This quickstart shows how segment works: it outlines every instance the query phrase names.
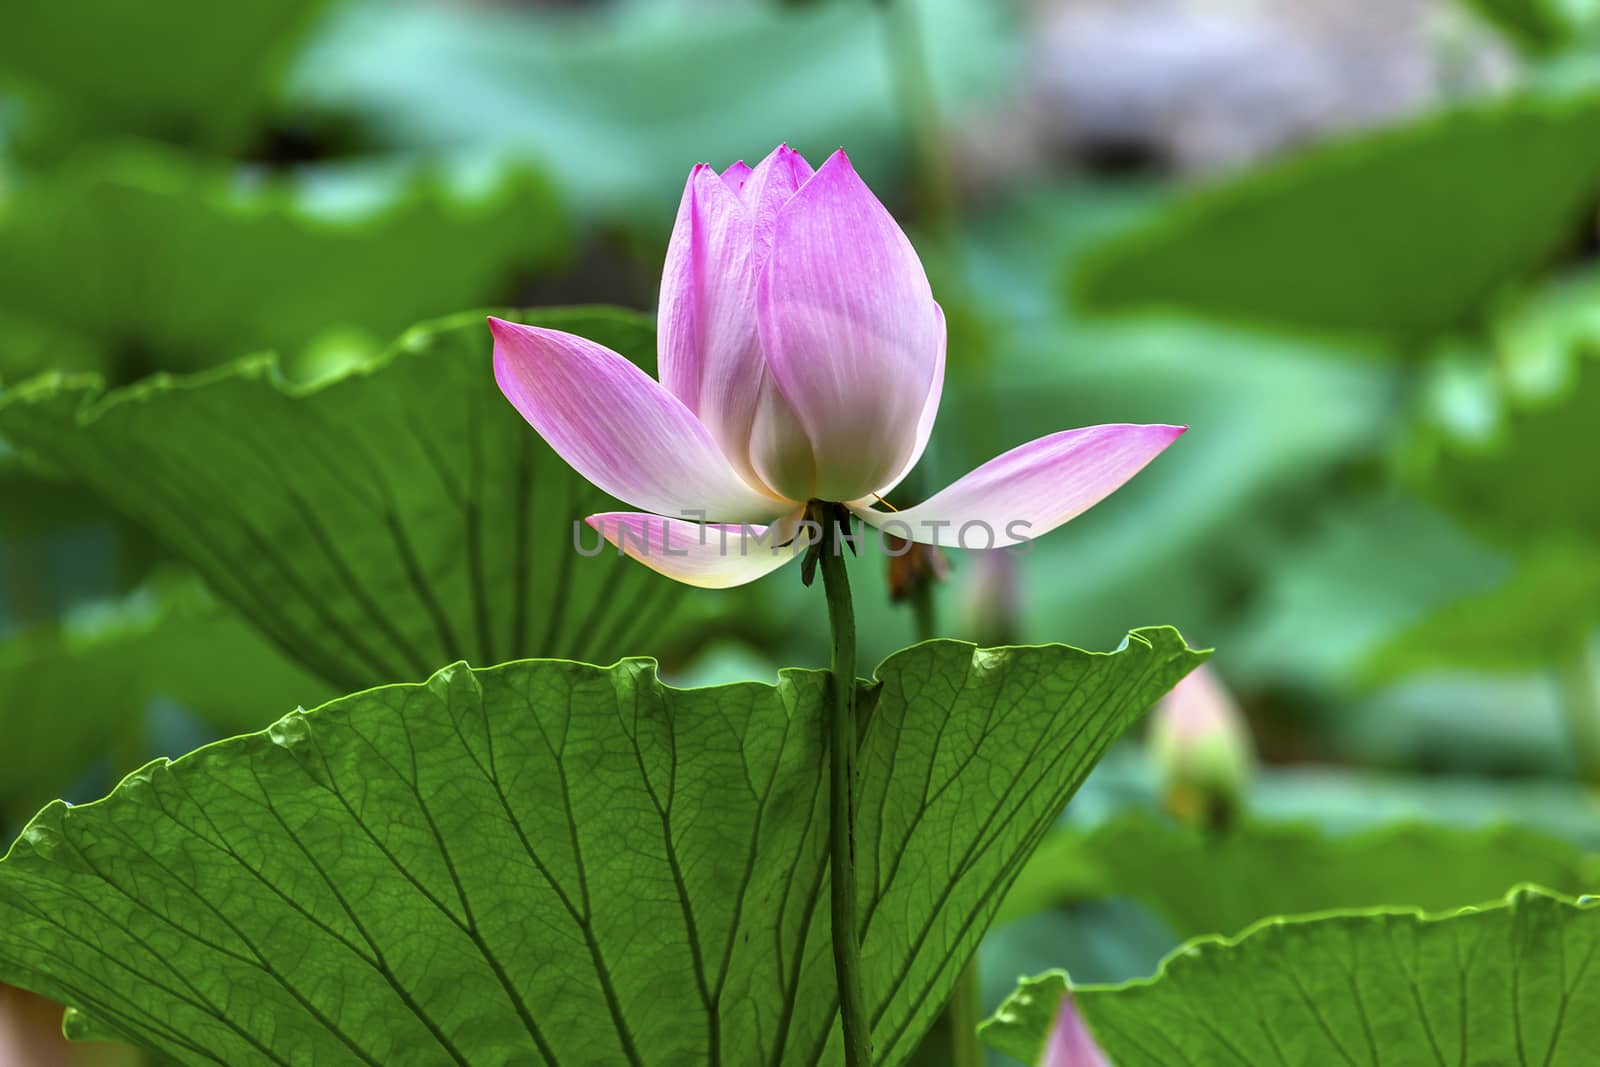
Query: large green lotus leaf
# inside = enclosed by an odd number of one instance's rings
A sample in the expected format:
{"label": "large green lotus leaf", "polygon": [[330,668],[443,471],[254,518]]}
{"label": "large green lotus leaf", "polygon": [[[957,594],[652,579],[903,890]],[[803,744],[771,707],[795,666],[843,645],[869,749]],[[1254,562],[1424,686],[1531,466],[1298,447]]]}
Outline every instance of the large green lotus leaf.
{"label": "large green lotus leaf", "polygon": [[[825,673],[790,669],[778,681],[676,691],[657,682],[652,662],[628,660],[607,669],[563,661],[523,661],[492,669],[446,668],[425,684],[376,688],[136,773],[101,803],[45,808],[0,864],[0,977],[74,1005],[83,1014],[76,1031],[146,1043],[189,1063],[460,1063],[813,1064],[838,1062],[828,907]],[[1106,747],[1200,659],[1171,628],[1135,631],[1117,652],[1097,655],[1057,645],[984,650],[943,640],[892,655],[863,688],[856,845],[863,967],[877,1063],[900,1063],[932,1020],[1026,857]]]}
{"label": "large green lotus leaf", "polygon": [[[454,153],[485,146],[537,159],[557,176],[579,210],[649,216],[664,237],[689,167],[701,160],[724,166],[743,156],[753,164],[781,139],[810,154],[814,164],[843,144],[868,175],[885,178],[903,159],[907,145],[888,51],[895,30],[871,4],[726,4],[712,14],[691,0],[583,6],[551,15],[509,5],[397,5],[380,1],[346,4],[291,77],[291,99],[300,106],[358,113],[394,143]],[[945,106],[960,106],[1004,91],[1016,57],[1007,11],[981,0],[914,0],[935,92]]]}
{"label": "large green lotus leaf", "polygon": [[36,125],[52,127],[36,131],[60,139],[94,133],[133,134],[222,148],[237,146],[250,132],[249,123],[273,104],[281,76],[294,48],[326,5],[326,0],[235,0],[222,4],[199,0],[163,0],[159,3],[126,3],[121,0],[77,0],[69,5],[46,0],[14,0],[0,7],[0,78],[32,93],[46,109]]}
{"label": "large green lotus leaf", "polygon": [[153,697],[174,699],[223,735],[258,729],[287,706],[316,706],[333,696],[326,684],[305,673],[233,612],[217,604],[193,581],[170,579],[150,583],[123,600],[76,611],[58,623],[29,628],[0,641],[0,733],[13,753],[0,780],[0,833],[19,827],[25,818],[83,776],[100,757],[109,758],[111,782],[151,758],[145,712]]}
{"label": "large green lotus leaf", "polygon": [[14,380],[26,372],[98,361],[120,379],[155,369],[193,369],[267,348],[298,353],[315,339],[331,334],[326,350],[377,348],[417,320],[505,300],[519,271],[547,262],[563,246],[564,228],[547,183],[533,171],[505,169],[489,175],[451,172],[325,170],[293,179],[249,181],[238,175],[197,166],[172,153],[142,147],[82,158],[58,175],[21,184],[0,206],[0,238],[8,252],[0,261],[0,374]]}
{"label": "large green lotus leaf", "polygon": [[[1076,275],[1076,295],[1093,309],[1162,308],[1334,333],[1382,337],[1407,346],[1477,321],[1502,289],[1532,273],[1577,240],[1600,195],[1600,161],[1589,148],[1600,138],[1600,94],[1591,87],[1562,94],[1531,91],[1313,150],[1267,169],[1199,192],[1154,220],[1106,244]],[[1506,189],[1517,188],[1517,211],[1506,211]]]}
{"label": "large green lotus leaf", "polygon": [[1469,830],[1422,823],[1397,824],[1354,835],[1331,835],[1310,824],[1248,822],[1221,832],[1204,832],[1145,815],[1129,814],[1088,832],[1061,830],[1049,836],[1019,877],[1001,920],[1044,906],[1092,896],[1130,896],[1149,904],[1183,939],[1211,933],[1235,935],[1263,917],[1375,906],[1408,906],[1431,911],[1501,896],[1513,885],[1530,881],[1573,895],[1600,888],[1600,869],[1573,845],[1540,832],[1505,826]]}
{"label": "large green lotus leaf", "polygon": [[[456,658],[489,664],[534,653],[607,663],[625,654],[666,652],[681,635],[668,624],[687,607],[688,590],[609,550],[587,557],[574,548],[574,527],[585,515],[617,507],[552,452],[502,397],[492,376],[492,342],[482,314],[469,313],[416,328],[374,365],[312,388],[285,384],[270,358],[247,359],[192,378],[156,378],[102,398],[92,379],[50,377],[13,389],[0,400],[0,433],[91,487],[199,571],[212,588],[301,663],[344,692],[403,678],[421,678]],[[539,312],[526,319],[589,336],[651,367],[655,342],[650,320],[634,313],[596,309]],[[734,601],[706,594],[694,602],[722,612]]]}
{"label": "large green lotus leaf", "polygon": [[[1600,904],[1594,897],[1576,903],[1527,886],[1511,893],[1504,904],[1434,916],[1392,911],[1355,912],[1294,921],[1271,919],[1234,941],[1202,937],[1170,956],[1156,977],[1120,985],[1077,988],[1072,996],[1101,1046],[1118,1067],[1170,1067],[1174,1064],[1323,1065],[1541,1064],[1570,1067],[1591,1063],[1600,1028]],[[1059,971],[1026,981],[979,1031],[990,1045],[1029,1063],[1037,1061],[1068,980]]]}

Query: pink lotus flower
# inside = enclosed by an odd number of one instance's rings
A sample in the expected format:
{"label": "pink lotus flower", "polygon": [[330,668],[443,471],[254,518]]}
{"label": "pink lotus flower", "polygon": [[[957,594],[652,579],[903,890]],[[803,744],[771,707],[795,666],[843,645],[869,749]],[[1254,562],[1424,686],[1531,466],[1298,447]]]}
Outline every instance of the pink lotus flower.
{"label": "pink lotus flower", "polygon": [[895,512],[874,507],[910,472],[927,445],[942,393],[946,342],[944,317],[910,242],[838,150],[815,172],[800,154],[782,145],[753,169],[739,162],[720,174],[703,163],[691,171],[668,249],[658,310],[659,383],[607,348],[572,334],[493,319],[496,381],[510,402],[562,457],[599,488],[644,512],[595,514],[586,520],[623,551],[670,578],[705,587],[728,587],[751,581],[801,554],[805,540],[796,536],[810,500],[842,503],[869,524],[908,540],[978,548],[1016,544],[1063,524],[1112,493],[1185,430],[1171,425],[1108,425],[1058,432],[1013,449],[979,467],[920,505]]}

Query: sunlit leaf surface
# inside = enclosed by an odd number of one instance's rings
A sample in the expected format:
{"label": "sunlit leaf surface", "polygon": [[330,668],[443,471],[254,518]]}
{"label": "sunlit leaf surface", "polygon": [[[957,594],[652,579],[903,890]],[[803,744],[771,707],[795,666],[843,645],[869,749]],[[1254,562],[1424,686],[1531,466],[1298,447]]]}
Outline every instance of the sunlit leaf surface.
{"label": "sunlit leaf surface", "polygon": [[[1158,977],[1121,986],[1079,988],[1072,995],[1101,1045],[1119,1067],[1169,1067],[1173,1064],[1420,1065],[1444,1063],[1581,1065],[1590,1062],[1600,1029],[1600,901],[1577,904],[1527,887],[1511,894],[1504,904],[1431,918],[1412,913],[1368,912],[1263,924],[1234,942],[1203,937],[1167,959]],[[1057,972],[1025,981],[981,1031],[991,1045],[1028,1063],[1036,1062],[1067,980]]]}
{"label": "sunlit leaf surface", "polygon": [[[376,688],[141,772],[96,805],[46,808],[0,865],[0,975],[80,1008],[79,1030],[157,1046],[186,1063],[461,1063],[812,1064],[837,1062],[827,901],[824,674],[786,671],[780,682],[677,691],[658,684],[651,663],[634,660],[609,668],[540,660],[475,671],[457,664],[423,684]],[[1058,646],[982,650],[949,641],[924,644],[889,658],[865,688],[856,841],[865,981],[878,1063],[899,1063],[927,1028],[1024,859],[1108,744],[1199,659],[1170,628],[1134,632],[1119,652],[1098,655]]]}

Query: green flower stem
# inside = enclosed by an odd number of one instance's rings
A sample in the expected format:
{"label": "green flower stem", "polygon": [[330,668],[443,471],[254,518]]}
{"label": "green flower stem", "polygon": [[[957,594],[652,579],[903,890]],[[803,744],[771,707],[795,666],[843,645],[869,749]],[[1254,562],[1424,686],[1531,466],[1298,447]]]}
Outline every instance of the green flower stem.
{"label": "green flower stem", "polygon": [[45,576],[49,574],[49,562],[43,538],[24,536],[13,541],[4,553],[5,567],[9,596],[0,606],[0,614],[8,614],[12,623],[21,626],[45,622],[53,613],[53,600]]}
{"label": "green flower stem", "polygon": [[819,554],[832,638],[832,697],[829,729],[831,906],[832,941],[845,1054],[846,1067],[871,1067],[870,1021],[865,1007],[857,917],[853,835],[855,759],[857,740],[856,707],[856,637],[852,601],[840,537],[838,509],[828,508],[820,516],[823,528]]}
{"label": "green flower stem", "polygon": [[914,619],[914,636],[918,643],[934,639],[937,635],[937,610],[934,594],[934,581],[929,580],[920,584],[913,593],[911,603]]}
{"label": "green flower stem", "polygon": [[916,160],[916,191],[922,216],[941,242],[948,245],[955,239],[958,217],[955,183],[942,131],[942,121],[919,16],[912,0],[877,0],[885,15],[885,38],[897,108],[907,124]]}
{"label": "green flower stem", "polygon": [[977,1034],[977,1028],[983,1017],[976,953],[963,968],[958,977],[947,1008],[951,1041],[951,1057],[954,1067],[983,1067],[984,1060],[983,1048]]}

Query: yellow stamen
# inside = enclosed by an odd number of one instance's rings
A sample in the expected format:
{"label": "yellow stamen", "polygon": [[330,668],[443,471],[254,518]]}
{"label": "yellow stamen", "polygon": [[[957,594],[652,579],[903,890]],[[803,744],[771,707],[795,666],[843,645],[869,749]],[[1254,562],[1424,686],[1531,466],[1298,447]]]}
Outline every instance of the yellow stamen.
{"label": "yellow stamen", "polygon": [[886,507],[891,511],[898,512],[899,510],[878,494],[874,492],[871,495],[880,503]]}

